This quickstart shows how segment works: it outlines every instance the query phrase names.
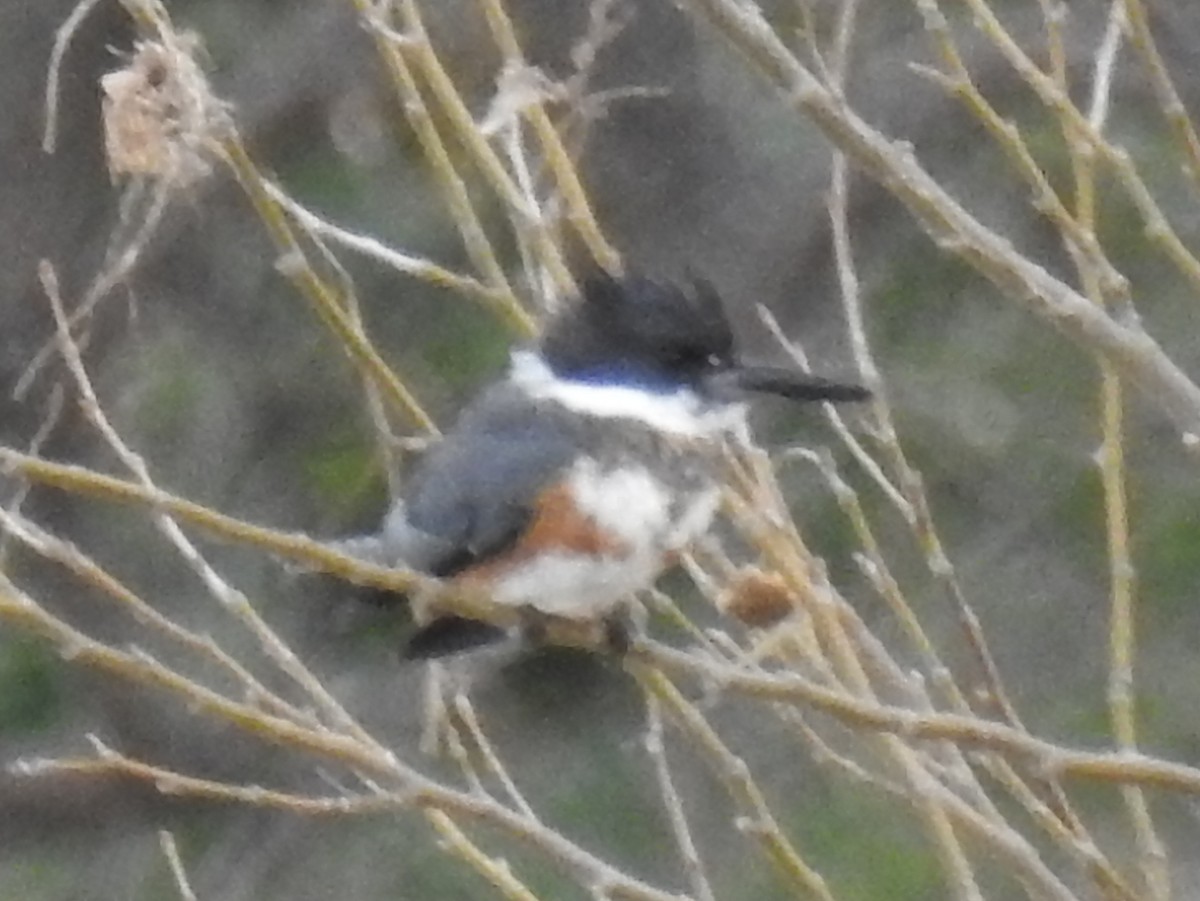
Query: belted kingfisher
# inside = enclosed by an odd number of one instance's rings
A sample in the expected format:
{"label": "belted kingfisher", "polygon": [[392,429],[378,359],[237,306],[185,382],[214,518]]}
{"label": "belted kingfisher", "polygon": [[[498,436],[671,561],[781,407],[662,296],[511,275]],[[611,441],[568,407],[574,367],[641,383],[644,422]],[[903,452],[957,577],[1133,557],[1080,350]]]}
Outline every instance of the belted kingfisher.
{"label": "belted kingfisher", "polygon": [[[514,350],[507,377],[487,389],[465,409],[450,432],[422,459],[377,535],[341,543],[349,552],[484,590],[496,604],[518,606],[534,615],[594,621],[611,616],[633,592],[650,586],[688,544],[709,529],[720,499],[720,449],[725,435],[746,435],[746,393],[766,392],[801,401],[859,401],[869,397],[865,389],[796,372],[741,364],[721,301],[709,284],[697,282],[690,291],[641,276],[596,273],[583,282],[579,298],[550,321],[536,347]],[[406,657],[436,657],[484,644],[506,634],[500,628],[455,616],[443,616],[423,624],[407,646]]]}

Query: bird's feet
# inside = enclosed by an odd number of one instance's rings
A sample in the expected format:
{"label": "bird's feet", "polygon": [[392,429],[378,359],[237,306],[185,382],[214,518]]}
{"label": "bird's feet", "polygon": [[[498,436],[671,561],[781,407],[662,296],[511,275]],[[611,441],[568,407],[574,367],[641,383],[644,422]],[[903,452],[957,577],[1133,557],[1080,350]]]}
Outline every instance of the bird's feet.
{"label": "bird's feet", "polygon": [[641,621],[630,608],[622,606],[594,620],[579,620],[547,613],[529,604],[520,609],[520,621],[519,632],[523,641],[533,647],[548,645],[573,646],[623,657],[633,644],[635,639],[643,630]]}
{"label": "bird's feet", "polygon": [[622,607],[602,618],[604,650],[617,657],[624,657],[633,645],[635,637],[641,633],[641,628],[628,608]]}

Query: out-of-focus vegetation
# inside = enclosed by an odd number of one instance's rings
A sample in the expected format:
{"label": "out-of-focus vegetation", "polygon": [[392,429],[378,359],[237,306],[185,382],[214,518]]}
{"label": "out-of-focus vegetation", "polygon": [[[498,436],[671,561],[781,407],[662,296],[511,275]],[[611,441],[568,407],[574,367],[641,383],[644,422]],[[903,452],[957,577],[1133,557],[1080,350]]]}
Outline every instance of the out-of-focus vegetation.
{"label": "out-of-focus vegetation", "polygon": [[[0,132],[0,457],[5,615],[0,616],[0,746],[13,770],[0,778],[0,897],[185,898],[156,834],[170,829],[196,896],[203,899],[524,897],[495,861],[502,857],[536,897],[902,898],[1188,898],[1200,891],[1195,795],[1198,758],[1197,459],[1188,390],[1166,368],[1197,372],[1197,180],[1184,122],[1199,106],[1200,8],[1162,2],[836,2],[752,3],[690,0],[512,0],[505,4],[535,80],[513,82],[480,0],[420,3],[433,46],[506,172],[531,165],[532,202],[555,222],[545,245],[495,189],[427,80],[409,4],[189,1],[168,8],[220,105],[193,148],[211,172],[174,185],[161,171],[108,176],[100,76],[130,67],[136,43],[164,38],[154,4],[98,2],[74,32],[58,72],[55,153],[42,153],[45,81],[55,32],[74,7],[57,1],[0,8],[0,94],[9,124]],[[604,235],[628,265],[676,279],[696,270],[721,288],[748,346],[764,357],[786,355],[756,313],[761,302],[820,370],[854,379],[873,360],[889,405],[851,419],[850,433],[881,468],[876,480],[820,414],[764,406],[758,428],[805,544],[748,517],[729,541],[737,560],[787,572],[793,616],[766,633],[743,628],[679,573],[663,581],[692,624],[722,632],[712,646],[652,605],[651,634],[688,655],[616,661],[580,651],[549,650],[506,667],[478,665],[441,685],[448,703],[469,695],[469,707],[433,719],[442,751],[430,756],[428,675],[395,657],[404,616],[364,603],[343,580],[298,573],[254,541],[218,542],[196,530],[197,547],[279,637],[272,646],[164,542],[147,512],[52,487],[64,474],[30,471],[22,454],[130,476],[78,404],[79,383],[63,362],[38,262],[50,261],[69,309],[134,245],[138,258],[73,333],[104,412],[162,489],[249,522],[324,539],[373,527],[420,437],[385,384],[315,312],[228,164],[233,128],[258,178],[275,180],[294,201],[349,229],[476,281],[456,291],[330,240],[335,266],[285,211],[313,273],[345,304],[350,283],[369,343],[439,424],[503,365],[523,310],[536,319],[556,293],[554,250],[572,267],[605,249],[578,229],[535,126],[541,109],[565,142]],[[131,647],[232,699],[355,746],[349,757],[258,740],[198,698],[153,689],[136,652],[122,680],[76,637],[45,642],[11,599],[19,589],[48,615],[124,654]],[[42,559],[35,527],[70,541],[174,623],[213,640],[296,709],[273,709],[212,656],[189,656],[115,604],[103,585]],[[528,813],[488,768],[490,747],[529,805],[528,821],[616,868],[572,867],[561,847],[514,842],[512,822],[441,798],[414,812],[407,783],[340,714],[440,786],[470,789],[474,767],[497,809]],[[501,283],[468,248],[387,63],[387,47],[409,62],[500,265]],[[977,220],[1010,243],[995,253],[1042,266],[1056,285],[1003,283],[967,237],[922,231],[912,178],[879,179],[915,161]],[[972,606],[1021,721],[983,739],[950,713],[1005,722],[950,596],[956,584]],[[868,142],[798,95],[786,53],[831,97],[844,81],[848,106],[898,144],[872,164]],[[688,865],[645,744],[647,694],[663,706],[666,762],[702,864]],[[826,201],[842,200],[868,356],[853,346]],[[810,694],[775,708],[730,681],[733,670],[785,686],[789,674],[859,705],[848,711]],[[1124,148],[1179,244],[1141,212],[1118,165],[1081,133],[1088,118],[1108,148]],[[967,696],[962,703],[897,619],[896,594],[910,605]],[[765,820],[727,759],[686,716],[696,711],[746,764],[775,819]],[[1039,301],[1058,286],[1108,308],[1053,327]],[[283,791],[287,799],[212,798],[162,772]],[[398,809],[305,813],[301,798],[391,798]],[[1011,57],[1014,45],[1074,106],[1047,104]],[[925,497],[957,582],[949,582],[915,508]],[[281,665],[284,643],[337,700],[323,699]],[[1121,748],[1130,710],[1144,758],[1088,757],[1085,751]],[[933,731],[881,738],[874,706]],[[1016,158],[1023,148],[1064,207],[1061,215]],[[1168,119],[1155,59],[1173,81],[1183,111]],[[999,138],[984,127],[989,102],[1016,127]],[[697,555],[717,587],[732,581],[718,555]],[[769,477],[760,472],[741,492],[769,508]],[[1130,572],[1132,631],[1113,618]],[[879,544],[878,557],[853,524],[857,501]],[[1106,347],[1118,393],[1105,387],[1097,350]],[[834,146],[849,158],[849,178],[830,175]],[[947,47],[959,52],[978,95],[957,76]],[[1136,649],[1127,705],[1122,658]],[[833,491],[832,462],[857,495]],[[1129,510],[1105,519],[1123,485]],[[684,693],[673,708],[662,672]],[[923,480],[908,482],[898,446]],[[1131,290],[1102,277],[1109,261]]]}

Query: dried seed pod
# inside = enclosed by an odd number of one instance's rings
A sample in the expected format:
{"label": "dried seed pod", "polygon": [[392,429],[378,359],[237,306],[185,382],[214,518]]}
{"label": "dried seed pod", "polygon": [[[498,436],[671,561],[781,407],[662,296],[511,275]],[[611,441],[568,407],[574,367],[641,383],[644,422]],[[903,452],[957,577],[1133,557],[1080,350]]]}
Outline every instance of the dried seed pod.
{"label": "dried seed pod", "polygon": [[754,628],[766,628],[779,622],[791,613],[795,607],[797,601],[780,575],[757,568],[746,567],[740,570],[724,589],[719,599],[719,605],[722,611],[745,625]]}
{"label": "dried seed pod", "polygon": [[182,188],[206,176],[211,170],[210,162],[225,113],[225,106],[212,94],[205,75],[194,58],[196,40],[174,34],[168,44],[155,40],[139,42],[125,67],[101,77],[100,82],[104,97],[102,114],[109,171],[114,180],[121,176],[145,177],[166,182]]}

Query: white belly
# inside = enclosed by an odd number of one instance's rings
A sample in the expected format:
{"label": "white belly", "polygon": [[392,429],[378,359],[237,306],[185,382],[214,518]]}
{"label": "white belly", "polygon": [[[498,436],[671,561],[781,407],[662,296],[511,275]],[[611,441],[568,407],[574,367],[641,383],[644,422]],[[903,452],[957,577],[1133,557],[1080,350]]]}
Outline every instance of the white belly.
{"label": "white belly", "polygon": [[586,619],[610,612],[620,601],[636,591],[651,586],[671,553],[680,550],[709,528],[719,500],[719,490],[712,486],[697,490],[684,499],[674,498],[645,468],[602,470],[594,460],[585,459],[576,464],[568,478],[578,511],[587,516],[623,550],[603,558],[565,551],[542,555],[508,572],[493,589],[494,600],[505,605],[528,605],[549,614]]}

